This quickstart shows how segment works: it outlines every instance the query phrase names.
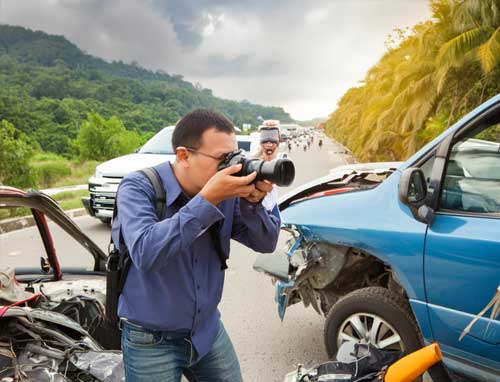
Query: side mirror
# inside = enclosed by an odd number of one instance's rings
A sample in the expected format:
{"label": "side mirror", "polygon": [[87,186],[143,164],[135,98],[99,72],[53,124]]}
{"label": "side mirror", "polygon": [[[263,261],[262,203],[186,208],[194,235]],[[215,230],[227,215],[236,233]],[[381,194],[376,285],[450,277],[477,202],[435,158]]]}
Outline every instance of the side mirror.
{"label": "side mirror", "polygon": [[401,176],[399,186],[399,198],[403,204],[409,207],[414,217],[419,221],[428,224],[432,224],[434,217],[434,211],[428,206],[425,203],[427,195],[427,185],[423,171],[419,168],[409,168],[404,170]]}

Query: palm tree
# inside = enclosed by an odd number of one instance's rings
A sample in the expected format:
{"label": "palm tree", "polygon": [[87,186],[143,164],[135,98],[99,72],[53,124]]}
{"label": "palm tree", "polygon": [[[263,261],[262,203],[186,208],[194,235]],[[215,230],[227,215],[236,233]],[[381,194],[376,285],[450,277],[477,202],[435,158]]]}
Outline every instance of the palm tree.
{"label": "palm tree", "polygon": [[367,74],[361,86],[349,90],[340,101],[337,109],[330,117],[327,123],[327,131],[340,141],[352,149],[360,160],[404,159],[461,115],[470,104],[479,104],[487,86],[492,85],[500,69],[500,0],[431,0],[432,20],[417,24],[398,47],[391,48]]}
{"label": "palm tree", "polygon": [[451,30],[452,35],[449,40],[442,45],[437,56],[437,65],[440,71],[441,80],[445,77],[451,68],[460,67],[467,60],[477,60],[481,64],[483,71],[487,74],[500,64],[500,0],[467,0],[463,1],[453,1],[450,14],[452,21]]}

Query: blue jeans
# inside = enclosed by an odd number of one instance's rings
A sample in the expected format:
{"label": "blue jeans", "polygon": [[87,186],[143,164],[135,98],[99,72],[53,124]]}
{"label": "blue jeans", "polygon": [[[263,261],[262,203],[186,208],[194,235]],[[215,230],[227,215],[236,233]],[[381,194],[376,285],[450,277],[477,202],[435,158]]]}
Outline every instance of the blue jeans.
{"label": "blue jeans", "polygon": [[242,378],[239,363],[234,348],[221,321],[220,327],[214,344],[208,354],[194,363],[196,352],[189,338],[180,338],[167,332],[149,330],[127,321],[122,321],[122,345],[126,382],[180,382],[182,374],[191,382],[241,382]]}

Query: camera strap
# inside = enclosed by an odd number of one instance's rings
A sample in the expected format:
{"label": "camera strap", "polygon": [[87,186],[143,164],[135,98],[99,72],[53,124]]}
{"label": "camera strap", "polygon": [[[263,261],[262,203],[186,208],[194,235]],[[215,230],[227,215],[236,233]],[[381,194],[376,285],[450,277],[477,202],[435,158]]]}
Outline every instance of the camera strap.
{"label": "camera strap", "polygon": [[209,231],[212,241],[213,244],[217,253],[219,260],[221,264],[221,271],[223,271],[228,268],[225,254],[222,247],[220,239],[220,225],[221,227],[220,221],[217,221],[209,227],[208,231]]}
{"label": "camera strap", "polygon": [[[154,168],[146,168],[139,171],[146,176],[153,186],[156,197],[156,208],[157,214],[160,220],[164,218],[166,210],[166,191],[163,186],[162,180],[157,172]],[[221,272],[228,268],[226,260],[226,256],[222,247],[220,239],[220,221],[215,222],[217,223],[212,224],[208,230],[214,247],[217,253],[221,266]],[[120,258],[123,269],[119,283],[119,291],[121,294],[131,263],[131,259],[125,244],[121,228],[119,233],[120,239],[120,248],[125,248],[125,255]],[[181,197],[180,196],[174,203],[180,210],[188,201]]]}

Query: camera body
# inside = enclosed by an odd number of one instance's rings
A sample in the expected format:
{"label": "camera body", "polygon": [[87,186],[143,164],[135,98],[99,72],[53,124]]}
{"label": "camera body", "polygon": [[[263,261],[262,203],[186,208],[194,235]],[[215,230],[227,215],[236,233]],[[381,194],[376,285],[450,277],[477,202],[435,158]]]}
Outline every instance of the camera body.
{"label": "camera body", "polygon": [[243,168],[234,176],[245,176],[250,174],[256,170],[257,175],[254,181],[267,180],[279,186],[288,186],[293,182],[295,175],[295,168],[293,162],[288,159],[276,159],[269,161],[265,161],[261,159],[253,158],[248,158],[240,151],[228,155],[224,161],[219,164],[218,171],[234,165],[241,164]]}

